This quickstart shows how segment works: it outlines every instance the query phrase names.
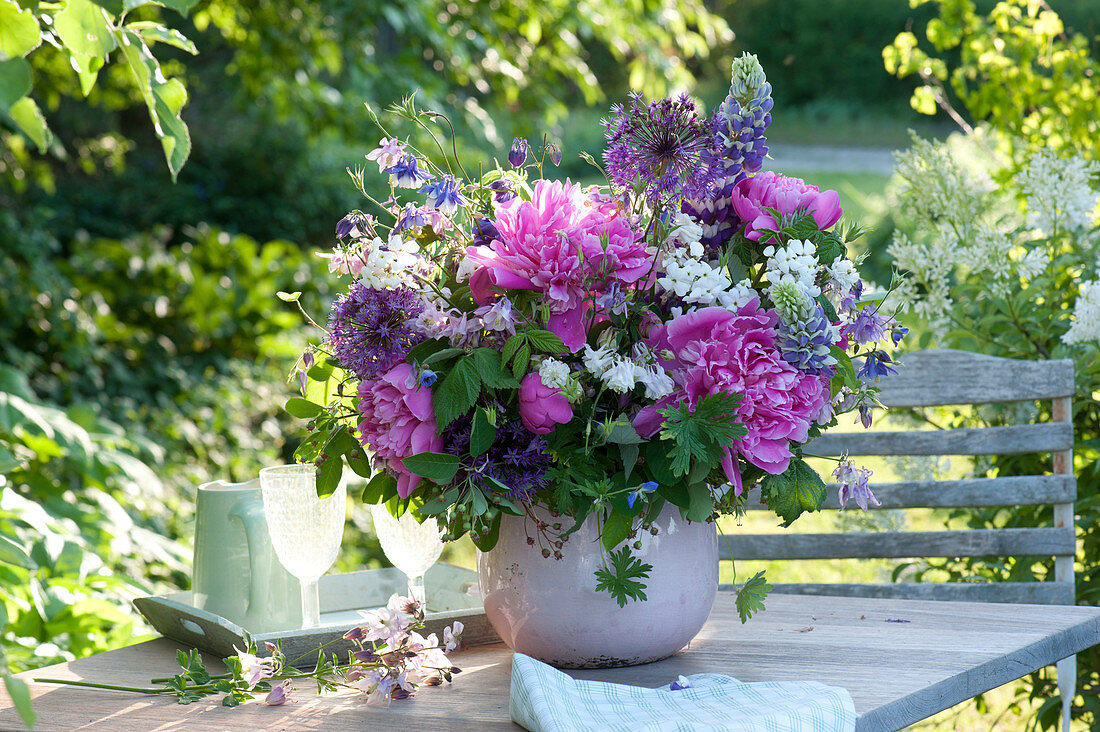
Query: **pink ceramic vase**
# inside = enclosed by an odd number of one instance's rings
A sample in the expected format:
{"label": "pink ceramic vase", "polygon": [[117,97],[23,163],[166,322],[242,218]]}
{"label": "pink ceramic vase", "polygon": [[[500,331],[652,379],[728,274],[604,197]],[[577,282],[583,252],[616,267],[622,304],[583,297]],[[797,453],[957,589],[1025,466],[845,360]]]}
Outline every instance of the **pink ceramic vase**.
{"label": "pink ceramic vase", "polygon": [[[478,555],[479,578],[487,617],[504,642],[514,650],[562,668],[597,668],[636,665],[666,658],[685,646],[697,634],[710,614],[717,590],[719,558],[714,524],[689,522],[681,517],[678,509],[669,503],[654,523],[659,533],[640,532],[641,549],[632,553],[653,567],[646,584],[647,601],[630,601],[622,609],[606,591],[596,591],[595,570],[605,565],[601,556],[597,522],[593,516],[563,544],[563,559],[543,558],[539,544],[528,545],[528,527],[535,536],[531,521],[505,515],[496,548]],[[561,521],[540,513],[546,521]]]}

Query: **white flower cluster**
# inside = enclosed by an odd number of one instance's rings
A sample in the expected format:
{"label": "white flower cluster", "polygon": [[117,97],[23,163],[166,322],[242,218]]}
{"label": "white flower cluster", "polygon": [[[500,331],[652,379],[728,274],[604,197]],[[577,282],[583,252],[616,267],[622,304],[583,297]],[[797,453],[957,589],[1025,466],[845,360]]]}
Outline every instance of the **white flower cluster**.
{"label": "white flower cluster", "polygon": [[816,283],[819,266],[815,245],[810,241],[790,240],[786,247],[767,246],[763,252],[766,258],[766,276],[770,284],[769,291],[784,281],[794,281],[812,299],[821,295],[821,289]]}
{"label": "white flower cluster", "polygon": [[[586,345],[583,358],[586,369],[613,391],[622,394],[629,392],[638,384],[645,386],[645,396],[650,399],[659,399],[671,393],[675,387],[675,383],[659,364],[652,362],[652,356],[636,346],[635,360],[616,353],[605,344],[595,351]],[[643,360],[648,363],[638,363]]]}
{"label": "white flower cluster", "polygon": [[1028,200],[1028,225],[1050,236],[1057,230],[1075,232],[1091,228],[1096,219],[1096,210],[1100,195],[1090,186],[1090,176],[1100,172],[1100,163],[1079,158],[1063,159],[1048,151],[1041,151],[1032,156],[1026,169],[1020,173],[1018,181]]}
{"label": "white flower cluster", "polygon": [[715,267],[701,259],[704,253],[700,240],[702,229],[683,214],[678,214],[676,219],[677,225],[669,235],[669,242],[676,245],[663,259],[662,265],[665,275],[657,279],[657,283],[664,289],[692,305],[709,306],[717,304],[732,310],[737,310],[757,295],[747,279],[734,286],[725,268]]}
{"label": "white flower cluster", "polygon": [[386,243],[379,238],[374,238],[364,249],[362,256],[361,281],[367,286],[378,289],[389,289],[404,286],[419,290],[420,283],[414,273],[425,270],[425,264],[416,241],[410,239],[406,240],[394,233]]}
{"label": "white flower cluster", "polygon": [[1073,321],[1069,329],[1062,337],[1063,344],[1071,345],[1089,342],[1100,342],[1100,282],[1093,281],[1082,283],[1076,302],[1073,317]]}
{"label": "white flower cluster", "polygon": [[853,261],[842,255],[838,255],[831,264],[826,267],[829,285],[831,286],[831,295],[838,301],[847,295],[860,279],[860,276]]}

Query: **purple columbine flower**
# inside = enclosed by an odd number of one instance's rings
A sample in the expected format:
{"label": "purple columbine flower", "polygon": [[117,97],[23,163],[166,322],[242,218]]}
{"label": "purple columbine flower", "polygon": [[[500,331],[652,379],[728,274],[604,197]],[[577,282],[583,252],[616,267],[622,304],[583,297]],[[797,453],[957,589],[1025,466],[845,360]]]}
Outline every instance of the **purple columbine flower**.
{"label": "purple columbine flower", "polygon": [[878,342],[885,338],[887,329],[891,324],[892,319],[883,317],[878,314],[877,308],[865,307],[858,312],[854,321],[845,326],[845,335],[851,335],[859,346]]}
{"label": "purple columbine flower", "polygon": [[898,372],[887,364],[893,363],[889,355],[883,351],[872,351],[866,355],[863,365],[857,375],[861,378],[866,377],[876,380],[884,376],[897,373]]}
{"label": "purple columbine flower", "polygon": [[437,373],[428,369],[424,369],[421,373],[419,379],[421,386],[430,388],[437,381],[438,377]]}
{"label": "purple columbine flower", "polygon": [[493,192],[493,201],[497,204],[502,204],[508,202],[516,197],[515,185],[509,178],[500,178],[489,183],[488,186]]}
{"label": "purple columbine flower", "polygon": [[527,158],[529,150],[529,146],[526,140],[518,137],[514,139],[508,155],[508,159],[509,163],[512,167],[517,168],[523,165]]}
{"label": "purple columbine flower", "polygon": [[715,157],[714,135],[708,124],[696,114],[695,104],[685,95],[646,104],[640,94],[632,92],[629,106],[616,105],[611,108],[611,118],[601,121],[606,129],[607,146],[604,155],[610,177],[621,188],[631,188],[640,180],[651,203],[689,198],[701,198],[711,193],[718,169],[711,162]]}
{"label": "purple columbine flower", "polygon": [[900,344],[901,340],[909,333],[909,329],[906,327],[894,324],[891,328],[891,338],[894,345],[896,347]]}
{"label": "purple columbine flower", "polygon": [[429,224],[429,216],[422,207],[419,207],[412,203],[407,203],[403,209],[398,213],[397,219],[393,229],[395,232],[406,231],[410,231],[415,234]]}
{"label": "purple columbine flower", "polygon": [[641,485],[627,496],[628,507],[632,508],[638,498],[642,498],[644,493],[650,493],[656,490],[659,484],[654,481],[647,481]]}
{"label": "purple columbine flower", "polygon": [[283,705],[287,700],[292,687],[291,682],[288,678],[281,683],[274,686],[266,696],[264,702],[266,705],[275,706]]}
{"label": "purple columbine flower", "polygon": [[453,175],[448,174],[438,181],[424,186],[419,192],[427,194],[427,205],[440,211],[446,215],[451,215],[460,207],[466,207],[466,201],[460,191],[460,181],[457,181]]}
{"label": "purple columbine flower", "polygon": [[365,159],[375,161],[378,165],[381,172],[399,162],[401,156],[405,154],[404,143],[397,139],[382,138],[379,147],[367,154]]}
{"label": "purple columbine flower", "polygon": [[844,457],[832,474],[840,484],[839,493],[839,500],[842,507],[846,507],[849,500],[854,500],[865,512],[870,504],[881,506],[869,487],[869,479],[873,472],[866,468],[855,468],[852,462]]}
{"label": "purple columbine flower", "polygon": [[329,320],[329,341],[341,366],[351,371],[362,381],[372,380],[398,363],[412,346],[424,338],[410,321],[424,311],[423,301],[415,291],[405,287],[383,290],[373,289],[356,280],[348,292],[337,299],[332,308]]}
{"label": "purple columbine flower", "polygon": [[338,223],[336,227],[336,236],[341,239],[350,236],[362,236],[367,234],[372,222],[372,217],[359,211],[352,211],[342,218]]}
{"label": "purple columbine flower", "polygon": [[383,171],[390,174],[396,185],[405,188],[414,188],[432,179],[434,176],[426,171],[420,169],[418,159],[410,153],[404,153],[397,163]]}
{"label": "purple columbine flower", "polygon": [[551,142],[546,145],[545,149],[552,163],[556,166],[560,165],[562,158],[562,152],[558,144]]}
{"label": "purple columbine flower", "polygon": [[472,232],[473,243],[477,246],[489,246],[492,241],[501,239],[499,232],[493,221],[485,217],[480,217],[475,220]]}

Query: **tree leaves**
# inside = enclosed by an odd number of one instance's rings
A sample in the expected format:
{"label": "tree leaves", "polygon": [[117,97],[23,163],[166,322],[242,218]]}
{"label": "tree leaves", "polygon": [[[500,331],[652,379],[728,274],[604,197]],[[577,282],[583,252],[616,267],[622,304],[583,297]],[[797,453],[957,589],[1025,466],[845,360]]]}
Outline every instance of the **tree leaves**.
{"label": "tree leaves", "polygon": [[39,23],[31,9],[23,9],[13,0],[0,0],[0,54],[10,59],[24,57],[39,46],[41,42],[41,36]]}

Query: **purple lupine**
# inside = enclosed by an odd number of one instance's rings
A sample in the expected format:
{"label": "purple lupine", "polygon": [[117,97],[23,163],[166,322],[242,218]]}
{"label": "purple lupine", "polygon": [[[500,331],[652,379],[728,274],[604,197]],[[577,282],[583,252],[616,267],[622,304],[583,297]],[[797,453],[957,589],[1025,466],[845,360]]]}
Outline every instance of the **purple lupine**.
{"label": "purple lupine", "polygon": [[526,140],[518,137],[514,139],[508,155],[509,164],[514,168],[518,168],[523,165],[528,156],[529,146]]}
{"label": "purple lupine", "polygon": [[329,342],[341,366],[353,372],[360,381],[370,381],[402,360],[409,349],[424,338],[409,321],[423,312],[423,301],[415,291],[405,287],[383,290],[373,289],[356,280],[347,292],[334,302],[329,319]]}
{"label": "purple lupine", "polygon": [[700,198],[710,195],[718,168],[712,162],[715,156],[714,137],[709,125],[696,114],[695,104],[685,95],[645,104],[642,95],[634,92],[628,106],[617,104],[611,108],[611,117],[602,121],[607,142],[604,157],[610,179],[621,188],[628,189],[640,181],[651,203],[689,198]]}
{"label": "purple lupine", "polygon": [[801,371],[812,375],[825,374],[831,376],[836,360],[830,353],[830,348],[834,343],[834,330],[826,317],[822,306],[815,303],[807,318],[797,322],[781,322],[778,332],[779,336],[777,343],[781,352],[781,358]]}
{"label": "purple lupine", "polygon": [[760,170],[768,150],[766,144],[766,131],[771,122],[772,97],[771,88],[756,57],[746,53],[733,62],[729,94],[712,116],[711,123],[717,149],[714,162],[719,170],[714,192],[708,196],[696,197],[683,203],[682,210],[699,222],[703,229],[702,245],[710,251],[716,251],[732,237],[740,223],[734,211],[730,200],[733,188],[740,180]]}

